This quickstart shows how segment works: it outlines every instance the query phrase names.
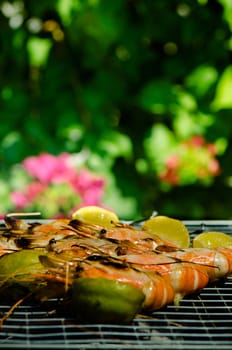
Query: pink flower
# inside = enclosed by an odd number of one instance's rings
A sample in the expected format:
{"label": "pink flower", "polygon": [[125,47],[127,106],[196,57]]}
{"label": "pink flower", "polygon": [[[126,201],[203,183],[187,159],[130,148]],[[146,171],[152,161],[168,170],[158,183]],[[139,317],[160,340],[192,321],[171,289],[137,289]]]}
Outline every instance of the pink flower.
{"label": "pink flower", "polygon": [[26,169],[31,176],[37,178],[41,182],[47,184],[51,182],[56,183],[67,181],[75,175],[75,170],[69,164],[69,154],[63,153],[58,156],[54,156],[50,154],[43,153],[43,154],[26,158],[23,163],[24,168]]}
{"label": "pink flower", "polygon": [[29,184],[28,185],[25,189],[24,192],[16,191],[12,192],[11,195],[11,199],[14,204],[18,209],[22,209],[29,205],[43,192],[46,187],[42,184],[38,182],[34,182]]}
{"label": "pink flower", "polygon": [[83,194],[83,201],[84,205],[99,205],[100,203],[100,201],[103,195],[103,183],[101,179],[94,181],[91,185]]}
{"label": "pink flower", "polygon": [[44,211],[50,216],[68,215],[75,209],[74,206],[96,205],[100,205],[104,192],[105,183],[104,179],[92,173],[87,169],[79,169],[71,163],[72,157],[67,153],[63,153],[57,156],[49,154],[43,153],[38,156],[32,156],[25,159],[22,164],[23,168],[23,172],[26,172],[26,177],[29,181],[25,187],[11,193],[11,200],[16,209],[25,209]]}
{"label": "pink flower", "polygon": [[81,195],[84,195],[86,191],[93,190],[94,187],[95,191],[98,186],[101,190],[104,186],[105,181],[101,178],[99,178],[92,174],[86,169],[84,169],[79,172],[78,176],[74,177],[71,180],[70,178],[70,182],[76,192],[77,192]]}
{"label": "pink flower", "polygon": [[43,184],[39,182],[33,182],[27,185],[29,186],[26,189],[26,193],[27,199],[29,203],[28,204],[34,201],[46,188],[47,187]]}
{"label": "pink flower", "polygon": [[11,193],[10,196],[13,203],[17,209],[21,209],[25,207],[26,206],[28,202],[25,194],[19,191],[15,191]]}
{"label": "pink flower", "polygon": [[218,176],[220,174],[221,168],[220,170],[220,165],[217,159],[211,159],[209,163],[209,168],[210,174],[214,176]]}

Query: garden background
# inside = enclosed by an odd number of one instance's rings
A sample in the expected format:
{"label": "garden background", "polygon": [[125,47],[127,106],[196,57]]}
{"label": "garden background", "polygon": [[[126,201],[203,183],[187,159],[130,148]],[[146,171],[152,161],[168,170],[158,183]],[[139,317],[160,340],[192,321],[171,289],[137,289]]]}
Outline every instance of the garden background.
{"label": "garden background", "polygon": [[[41,210],[44,216],[54,215],[56,211],[68,212],[71,207],[87,204],[99,204],[112,209],[123,219],[147,217],[155,210],[164,215],[187,219],[232,219],[232,57],[232,4],[231,0],[25,0],[0,1],[0,114],[1,118],[0,137],[0,213],[15,210]],[[46,165],[50,168],[52,163],[56,171],[66,175],[61,179],[56,176],[47,178]],[[25,159],[36,163],[42,175],[28,172]],[[12,193],[24,195],[24,203],[13,204]],[[74,166],[79,177],[77,182],[69,179]],[[32,196],[25,198],[29,184]],[[68,177],[66,161],[69,154]],[[97,192],[97,198],[91,199],[92,194]]]}

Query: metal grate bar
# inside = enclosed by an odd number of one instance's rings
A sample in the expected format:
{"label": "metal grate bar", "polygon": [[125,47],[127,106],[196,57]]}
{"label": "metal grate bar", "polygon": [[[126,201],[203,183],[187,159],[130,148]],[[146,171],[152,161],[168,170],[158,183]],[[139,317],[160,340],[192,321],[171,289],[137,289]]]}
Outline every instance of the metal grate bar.
{"label": "metal grate bar", "polygon": [[[162,349],[169,350],[173,349],[188,350],[232,350],[232,276],[224,280],[207,286],[201,293],[184,298],[178,307],[170,305],[154,313],[149,317],[137,317],[132,324],[124,326],[116,325],[104,325],[84,324],[75,319],[67,317],[54,313],[54,301],[50,300],[47,311],[35,305],[30,306],[24,305],[19,306],[5,323],[0,331],[0,348],[9,349],[87,349],[103,349],[107,350],[114,349],[121,350],[132,349]],[[192,237],[199,232],[210,229],[226,232],[232,234],[232,221],[196,222],[186,222]],[[11,307],[2,304],[0,311],[3,316]]]}

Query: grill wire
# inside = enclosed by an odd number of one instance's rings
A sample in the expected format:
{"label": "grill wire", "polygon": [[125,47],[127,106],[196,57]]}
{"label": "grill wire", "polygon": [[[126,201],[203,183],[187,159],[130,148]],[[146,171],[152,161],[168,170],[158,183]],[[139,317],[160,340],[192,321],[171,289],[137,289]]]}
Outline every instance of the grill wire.
{"label": "grill wire", "polygon": [[[103,349],[107,350],[114,349],[120,350],[127,349],[167,349],[202,349],[221,349],[232,349],[232,276],[209,285],[199,293],[184,298],[178,307],[171,305],[153,313],[151,317],[137,317],[131,325],[119,325],[87,324],[82,323],[73,318],[58,314],[54,311],[58,300],[49,300],[49,307],[45,310],[35,305],[22,305],[16,308],[12,315],[4,322],[0,332],[0,349],[7,349],[89,349]],[[222,231],[232,235],[232,221],[206,221],[202,222],[192,221],[185,221],[192,238],[196,234],[203,231]],[[0,317],[6,314],[10,307],[6,305],[0,305]]]}

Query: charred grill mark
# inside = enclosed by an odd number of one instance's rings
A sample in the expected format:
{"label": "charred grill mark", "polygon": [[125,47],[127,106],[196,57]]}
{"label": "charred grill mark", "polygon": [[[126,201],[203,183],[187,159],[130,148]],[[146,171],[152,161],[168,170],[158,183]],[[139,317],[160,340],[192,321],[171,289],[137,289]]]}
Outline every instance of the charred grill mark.
{"label": "charred grill mark", "polygon": [[19,237],[21,238],[17,238],[14,240],[17,247],[20,248],[28,248],[30,245],[30,240],[24,237]]}
{"label": "charred grill mark", "polygon": [[63,228],[59,228],[59,230],[70,230],[72,232],[73,236],[88,237],[95,237],[95,233],[94,232],[92,233],[88,232],[88,230],[84,230],[85,226],[81,221],[74,219],[76,220],[71,220],[68,225],[64,225]]}
{"label": "charred grill mark", "polygon": [[87,247],[86,246],[75,243],[76,244],[72,244],[71,247],[72,248],[81,248],[86,249]]}
{"label": "charred grill mark", "polygon": [[34,234],[34,229],[40,226],[42,226],[42,224],[40,223],[31,223],[28,227],[27,229],[27,233],[30,234]]}
{"label": "charred grill mark", "polygon": [[76,272],[78,277],[78,274],[82,273],[84,270],[84,268],[82,266],[78,265],[76,267]]}
{"label": "charred grill mark", "polygon": [[155,250],[157,253],[162,252],[172,252],[180,250],[179,248],[169,246],[165,245],[161,245],[157,246]]}
{"label": "charred grill mark", "polygon": [[37,227],[37,226],[41,226],[42,224],[38,222],[32,222],[34,223],[30,223],[30,228]]}
{"label": "charred grill mark", "polygon": [[88,250],[89,248],[92,251],[96,251],[100,253],[102,252],[98,249],[96,248],[98,247],[90,246],[87,242],[86,244],[83,242],[79,243],[77,242],[73,244],[72,243],[71,248],[80,248]]}
{"label": "charred grill mark", "polygon": [[99,262],[104,266],[109,266],[113,267],[117,269],[124,269],[128,268],[128,263],[124,261],[117,260],[117,258],[115,258],[108,256],[96,255],[92,255],[90,256],[83,261],[88,262]]}
{"label": "charred grill mark", "polygon": [[118,240],[113,238],[107,238],[107,241],[112,243],[115,244],[119,244],[121,241]]}
{"label": "charred grill mark", "polygon": [[108,266],[115,267],[113,268],[120,269],[128,269],[128,264],[124,262],[120,262],[115,260],[116,261],[106,260],[102,262],[103,265]]}
{"label": "charred grill mark", "polygon": [[12,231],[11,233],[10,229],[5,229],[7,230],[0,235],[5,238],[9,238],[9,240],[12,236]]}
{"label": "charred grill mark", "polygon": [[71,220],[69,222],[69,226],[70,226],[76,229],[82,224],[80,220],[76,219]]}

